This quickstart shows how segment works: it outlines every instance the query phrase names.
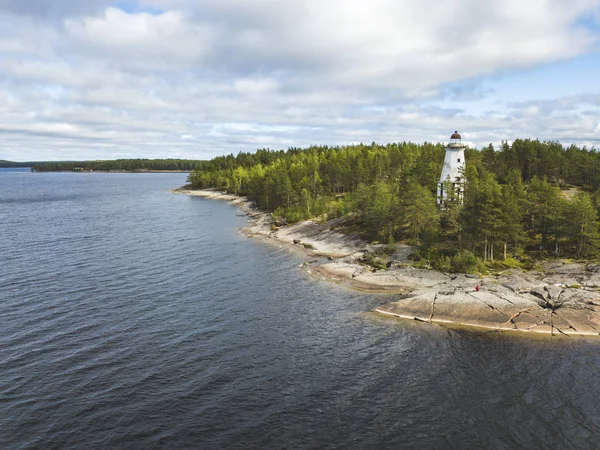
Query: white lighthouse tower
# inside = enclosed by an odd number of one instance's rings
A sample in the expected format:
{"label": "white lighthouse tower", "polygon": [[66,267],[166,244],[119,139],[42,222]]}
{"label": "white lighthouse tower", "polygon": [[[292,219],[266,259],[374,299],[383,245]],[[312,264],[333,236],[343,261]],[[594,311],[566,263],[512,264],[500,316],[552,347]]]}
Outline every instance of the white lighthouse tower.
{"label": "white lighthouse tower", "polygon": [[464,176],[465,162],[464,151],[465,147],[461,141],[461,135],[456,131],[450,136],[450,142],[446,148],[444,163],[437,191],[437,204],[442,206],[448,197],[448,192],[446,192],[449,186],[448,181],[452,183],[452,187],[455,191],[456,195],[453,197],[460,201],[464,192]]}

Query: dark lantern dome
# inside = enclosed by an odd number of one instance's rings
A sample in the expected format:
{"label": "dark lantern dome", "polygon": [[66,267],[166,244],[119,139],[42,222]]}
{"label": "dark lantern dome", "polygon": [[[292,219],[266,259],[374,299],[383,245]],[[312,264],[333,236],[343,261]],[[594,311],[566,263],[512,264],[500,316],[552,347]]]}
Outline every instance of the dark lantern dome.
{"label": "dark lantern dome", "polygon": [[450,139],[452,140],[457,139],[461,139],[461,135],[456,131],[455,130],[454,134],[452,134]]}

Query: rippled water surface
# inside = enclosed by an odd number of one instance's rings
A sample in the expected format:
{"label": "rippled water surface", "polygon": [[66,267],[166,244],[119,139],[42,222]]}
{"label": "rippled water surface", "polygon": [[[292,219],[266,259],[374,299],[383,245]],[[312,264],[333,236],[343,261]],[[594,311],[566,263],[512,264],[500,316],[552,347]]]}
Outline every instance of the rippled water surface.
{"label": "rippled water surface", "polygon": [[600,441],[599,341],[576,339],[534,339],[456,330],[379,317],[367,312],[388,298],[362,294],[313,278],[300,268],[304,256],[244,237],[238,230],[247,220],[226,203],[170,194],[168,189],[185,183],[184,174],[51,174],[0,170],[0,448],[344,448],[598,448]]}

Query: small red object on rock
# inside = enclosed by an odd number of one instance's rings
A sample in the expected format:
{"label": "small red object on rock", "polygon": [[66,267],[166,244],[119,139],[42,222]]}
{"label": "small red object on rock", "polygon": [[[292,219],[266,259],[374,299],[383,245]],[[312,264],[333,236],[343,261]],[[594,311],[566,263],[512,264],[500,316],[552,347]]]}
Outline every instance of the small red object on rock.
{"label": "small red object on rock", "polygon": [[475,289],[478,293],[480,290],[480,286],[478,285],[476,285]]}

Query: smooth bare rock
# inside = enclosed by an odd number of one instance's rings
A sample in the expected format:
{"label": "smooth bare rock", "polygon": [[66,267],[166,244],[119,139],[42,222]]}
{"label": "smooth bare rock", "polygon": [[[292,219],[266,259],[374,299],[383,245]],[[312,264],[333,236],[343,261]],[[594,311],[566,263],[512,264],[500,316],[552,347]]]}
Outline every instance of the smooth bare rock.
{"label": "smooth bare rock", "polygon": [[426,287],[449,282],[451,278],[447,275],[436,271],[416,268],[412,267],[401,267],[389,272],[394,274],[401,283],[404,280],[408,280],[412,282],[419,283],[421,287]]}
{"label": "smooth bare rock", "polygon": [[519,297],[514,291],[510,289],[503,285],[493,281],[482,281],[480,284],[481,290],[493,293],[498,296],[504,298],[513,298],[518,299]]}
{"label": "smooth bare rock", "polygon": [[591,311],[587,313],[567,308],[562,308],[554,313],[558,317],[563,321],[569,325],[569,327],[577,333],[586,334],[599,334],[600,328],[592,320],[595,314]]}
{"label": "smooth bare rock", "polygon": [[335,262],[324,264],[315,268],[316,272],[329,279],[342,282],[357,289],[376,292],[390,292],[405,293],[414,288],[414,285],[399,284],[395,277],[384,271],[374,273],[369,271],[363,266],[356,264],[351,264]]}
{"label": "smooth bare rock", "polygon": [[596,264],[591,263],[587,264],[586,269],[587,271],[595,273],[600,273],[600,264]]}
{"label": "smooth bare rock", "polygon": [[[459,323],[464,325],[496,330],[512,330],[552,334],[581,335],[598,335],[596,329],[600,329],[600,316],[597,310],[582,312],[563,306],[555,311],[541,307],[534,301],[511,292],[499,294],[492,291],[466,292],[459,287],[448,285],[440,285],[439,290],[434,289],[418,290],[400,300],[378,307],[376,311],[401,317],[425,320],[429,311],[429,321],[440,323]],[[543,289],[548,298],[552,295]]]}
{"label": "smooth bare rock", "polygon": [[573,325],[572,326],[563,314],[562,317],[559,313],[555,312],[552,315],[552,326],[554,327],[554,331],[559,333],[568,335],[573,334],[577,334],[577,331]]}
{"label": "smooth bare rock", "polygon": [[[394,302],[375,308],[378,312],[399,317],[437,323],[453,323],[493,330],[545,333],[551,335],[598,335],[594,328],[600,328],[600,293],[545,284],[530,276],[521,277],[514,274],[478,279],[473,279],[460,275],[448,275],[428,270],[407,267],[373,273],[365,271],[356,276],[356,267],[348,265],[334,270],[348,277],[352,273],[361,286],[376,286],[383,289],[391,289],[400,285],[411,293]],[[522,287],[527,286],[531,290],[522,294],[512,286],[503,284],[516,277]],[[482,289],[478,292],[474,289],[478,283]],[[597,312],[593,304],[596,300],[599,306]]]}
{"label": "smooth bare rock", "polygon": [[581,307],[595,304],[600,305],[600,293],[596,292],[579,289],[565,289],[562,294],[561,297],[564,305],[568,305],[572,308],[583,309],[577,307],[581,305]]}
{"label": "smooth bare rock", "polygon": [[433,310],[433,303],[437,293],[436,291],[430,291],[422,290],[413,293],[410,297],[401,299],[396,302],[389,303],[376,308],[376,311],[381,313],[394,315],[398,317],[427,321],[431,318]]}
{"label": "smooth bare rock", "polygon": [[525,296],[516,294],[511,291],[507,290],[506,292],[493,292],[501,299],[512,305],[522,308],[530,308],[539,305],[530,295]]}
{"label": "smooth bare rock", "polygon": [[322,223],[317,223],[313,221],[305,221],[277,230],[276,239],[286,242],[291,243],[295,240],[301,240],[302,244],[309,245],[318,253],[325,253],[337,257],[344,257],[355,253],[365,248],[367,244],[359,238],[357,234],[345,235],[339,232],[335,231],[335,227],[343,222],[344,218]]}
{"label": "smooth bare rock", "polygon": [[474,292],[466,294],[475,299],[489,307],[490,309],[494,309],[507,316],[511,315],[511,310],[515,308],[519,309],[519,307],[515,305],[510,303],[498,296],[493,293],[485,291],[481,291],[477,292]]}
{"label": "smooth bare rock", "polygon": [[550,300],[555,302],[559,300],[560,296],[563,291],[563,288],[557,286],[551,285],[547,286],[544,287],[544,288],[548,294],[548,296]]}
{"label": "smooth bare rock", "polygon": [[450,274],[449,276],[451,280],[451,284],[455,286],[460,286],[471,287],[474,289],[476,285],[480,284],[480,278],[474,278],[468,277],[464,274]]}
{"label": "smooth bare rock", "polygon": [[[493,299],[491,304],[500,307],[507,304],[522,309],[530,308],[535,306],[538,304],[530,297],[525,297],[509,292],[505,293],[493,293]],[[480,293],[475,293],[476,296],[479,295],[481,299],[486,300],[490,298],[489,296],[483,297],[483,295],[487,294],[483,291],[478,292]]]}
{"label": "smooth bare rock", "polygon": [[501,327],[509,318],[497,309],[491,308],[483,302],[479,301],[473,301],[473,298],[468,298],[468,294],[456,292],[450,295],[437,294],[434,310],[433,320],[449,322],[454,322],[456,317],[461,317],[461,323],[466,325],[477,326],[494,329]]}
{"label": "smooth bare rock", "polygon": [[568,263],[557,269],[556,268],[556,273],[565,274],[580,274],[585,272],[586,270],[586,264],[584,263]]}
{"label": "smooth bare rock", "polygon": [[357,271],[363,271],[363,267],[356,264],[352,264],[337,262],[339,263],[329,263],[321,265],[319,269],[333,276],[350,279],[355,275]]}
{"label": "smooth bare rock", "polygon": [[378,253],[382,252],[386,250],[387,246],[386,244],[381,244],[377,243],[379,244],[367,244],[365,248],[365,251],[371,253]]}
{"label": "smooth bare rock", "polygon": [[570,286],[577,284],[579,284],[582,286],[590,288],[600,288],[600,274],[598,273],[591,273],[590,275],[586,277],[582,277],[575,283],[567,284]]}
{"label": "smooth bare rock", "polygon": [[511,290],[516,293],[526,293],[539,286],[540,284],[539,280],[530,280],[523,276],[519,275],[504,275],[499,277],[499,284]]}
{"label": "smooth bare rock", "polygon": [[551,320],[552,311],[543,309],[536,305],[535,305],[530,308],[523,310],[517,316],[512,319],[512,323],[516,330],[528,332],[552,333]]}
{"label": "smooth bare rock", "polygon": [[543,284],[552,285],[559,287],[566,287],[580,284],[580,280],[579,277],[569,275],[565,275],[555,274],[554,275],[546,276],[540,280]]}
{"label": "smooth bare rock", "polygon": [[562,305],[563,301],[558,298],[559,293],[557,293],[557,297],[554,299],[548,289],[548,286],[544,286],[542,287],[535,288],[530,291],[530,295],[534,297],[539,305],[543,308],[552,309],[556,309]]}
{"label": "smooth bare rock", "polygon": [[563,261],[556,260],[554,261],[546,261],[541,264],[542,270],[545,272],[554,272],[561,267],[565,265]]}
{"label": "smooth bare rock", "polygon": [[408,282],[404,279],[402,283],[394,274],[384,271],[377,272],[364,272],[355,277],[356,281],[366,284],[371,284],[378,288],[397,288],[401,286],[403,290],[411,290],[416,288],[417,284]]}
{"label": "smooth bare rock", "polygon": [[404,244],[395,244],[394,252],[390,255],[390,259],[406,263],[413,262],[408,258],[414,251],[412,247]]}
{"label": "smooth bare rock", "polygon": [[563,291],[562,296],[565,300],[574,301],[586,302],[591,301],[595,302],[600,303],[600,292],[581,289],[576,289],[568,288]]}
{"label": "smooth bare rock", "polygon": [[339,263],[350,264],[358,264],[360,260],[364,257],[364,253],[362,252],[357,252],[342,257],[338,257],[338,261]]}
{"label": "smooth bare rock", "polygon": [[567,274],[579,274],[585,272],[586,268],[584,263],[566,263],[558,261],[553,261],[549,262],[542,263],[542,267],[546,273]]}
{"label": "smooth bare rock", "polygon": [[539,287],[535,287],[529,291],[529,293],[538,299],[542,301],[541,305],[545,305],[548,301],[549,299],[549,295],[547,291],[545,290],[543,286]]}
{"label": "smooth bare rock", "polygon": [[531,290],[531,286],[524,287],[524,286],[515,285],[511,283],[507,282],[500,284],[515,293],[521,293],[528,292]]}

